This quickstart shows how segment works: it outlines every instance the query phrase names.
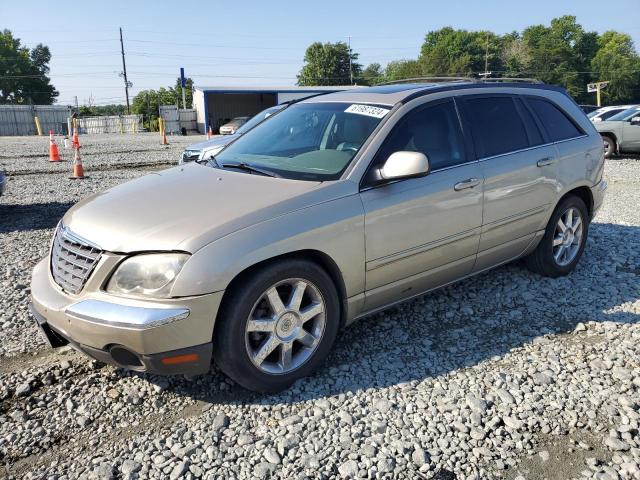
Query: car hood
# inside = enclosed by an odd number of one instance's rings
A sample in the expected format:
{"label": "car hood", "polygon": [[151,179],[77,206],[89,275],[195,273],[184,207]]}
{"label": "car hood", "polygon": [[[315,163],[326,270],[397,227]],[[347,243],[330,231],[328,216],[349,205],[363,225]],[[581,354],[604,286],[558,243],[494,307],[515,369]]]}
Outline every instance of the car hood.
{"label": "car hood", "polygon": [[291,180],[207,167],[193,163],[146,175],[84,199],[69,210],[62,221],[74,233],[108,251],[126,253],[159,250],[176,250],[193,252],[215,240],[245,227],[318,203],[346,195],[345,182],[314,182]]}
{"label": "car hood", "polygon": [[217,135],[208,140],[190,145],[185,148],[185,150],[196,150],[201,151],[213,147],[226,145],[235,139],[239,135]]}

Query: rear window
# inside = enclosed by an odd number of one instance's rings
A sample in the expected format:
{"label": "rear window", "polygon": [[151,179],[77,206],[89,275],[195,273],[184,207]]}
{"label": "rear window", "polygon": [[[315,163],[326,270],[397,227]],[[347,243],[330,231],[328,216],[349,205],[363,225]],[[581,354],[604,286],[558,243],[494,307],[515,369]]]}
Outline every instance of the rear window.
{"label": "rear window", "polygon": [[559,141],[574,138],[583,134],[574,123],[557,107],[550,102],[542,99],[534,98],[527,98],[528,102],[538,117],[546,131],[551,141]]}
{"label": "rear window", "polygon": [[482,97],[480,98],[470,98],[466,101],[471,118],[473,129],[473,137],[476,150],[479,156],[484,158],[511,152],[529,147],[529,143],[526,130],[522,120],[511,97]]}

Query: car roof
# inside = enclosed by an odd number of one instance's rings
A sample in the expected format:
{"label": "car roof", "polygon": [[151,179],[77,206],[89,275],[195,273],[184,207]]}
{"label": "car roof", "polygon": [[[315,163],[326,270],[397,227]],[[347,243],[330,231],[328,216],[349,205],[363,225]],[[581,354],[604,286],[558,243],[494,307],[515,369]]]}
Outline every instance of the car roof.
{"label": "car roof", "polygon": [[300,103],[335,102],[376,104],[392,106],[400,102],[404,103],[416,97],[442,91],[475,88],[535,88],[565,92],[561,87],[537,83],[515,82],[511,83],[472,81],[452,81],[450,82],[416,83],[403,83],[354,88],[347,90],[315,96],[301,101]]}

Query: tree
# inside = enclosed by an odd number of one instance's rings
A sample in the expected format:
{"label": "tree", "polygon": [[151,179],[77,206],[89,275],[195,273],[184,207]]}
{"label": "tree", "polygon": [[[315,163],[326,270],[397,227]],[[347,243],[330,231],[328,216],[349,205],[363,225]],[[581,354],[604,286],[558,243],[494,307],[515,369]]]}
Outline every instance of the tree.
{"label": "tree", "polygon": [[631,102],[640,98],[640,58],[636,52],[632,41],[629,35],[613,31],[607,31],[598,38],[598,50],[591,62],[594,81],[611,81],[606,89],[602,90],[603,99],[610,104],[617,104]]}
{"label": "tree", "polygon": [[342,42],[321,44],[321,42],[314,42],[306,49],[304,60],[305,63],[297,77],[297,83],[301,86],[334,85],[351,85],[351,74],[355,80],[362,74],[362,67],[357,61],[359,55],[351,51],[346,43]]}
{"label": "tree", "polygon": [[566,16],[552,19],[550,26],[536,25],[526,28],[523,33],[523,40],[527,46],[530,54],[530,59],[527,69],[531,75],[547,83],[563,85],[573,97],[580,101],[586,98],[586,85],[591,80],[590,69],[590,59],[595,54],[594,47],[597,34],[584,31],[581,25],[576,22],[576,16]]}
{"label": "tree", "polygon": [[416,60],[399,60],[395,61],[389,62],[385,70],[385,79],[388,81],[394,81],[411,78],[419,77],[423,75],[423,68],[421,63]]}
{"label": "tree", "polygon": [[485,56],[487,61],[487,70],[492,71],[502,71],[501,44],[501,38],[492,32],[479,31],[455,30],[451,27],[446,27],[439,30],[428,32],[422,46],[419,61],[422,65],[423,74],[438,76],[469,76],[485,71]]}
{"label": "tree", "polygon": [[0,32],[0,104],[14,103],[19,104],[25,104],[29,103],[47,105],[52,104],[59,93],[51,84],[48,76],[51,57],[50,49],[40,43],[30,50],[21,45],[20,39],[13,37],[12,32],[6,29]]}
{"label": "tree", "polygon": [[376,83],[380,83],[384,81],[385,77],[384,71],[379,63],[372,63],[365,68],[362,72],[360,76],[357,80],[357,84],[368,85],[375,85]]}
{"label": "tree", "polygon": [[[185,78],[185,83],[186,85],[185,90],[186,108],[192,108],[193,100],[193,79],[189,78]],[[174,88],[176,96],[179,102],[180,107],[182,107],[182,89],[181,85],[180,78],[177,78],[176,83]]]}

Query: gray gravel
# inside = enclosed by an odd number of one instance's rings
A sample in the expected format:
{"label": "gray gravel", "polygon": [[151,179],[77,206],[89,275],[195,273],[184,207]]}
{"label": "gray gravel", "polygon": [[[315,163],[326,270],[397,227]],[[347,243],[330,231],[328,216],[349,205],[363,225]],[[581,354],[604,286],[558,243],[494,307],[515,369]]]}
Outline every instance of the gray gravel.
{"label": "gray gravel", "polygon": [[[161,167],[119,168],[96,154],[96,166],[103,162],[114,170],[92,171],[90,180],[72,183],[63,173],[11,175],[9,193],[0,199],[0,459],[8,478],[339,478],[532,479],[555,478],[640,479],[640,209],[640,159],[609,160],[605,171],[610,190],[604,207],[592,225],[585,255],[575,273],[557,280],[538,277],[515,263],[457,284],[360,321],[342,333],[326,365],[317,374],[279,395],[263,396],[248,393],[217,372],[192,378],[164,378],[132,373],[95,363],[69,349],[49,350],[40,339],[27,312],[30,269],[46,253],[53,228],[68,206],[84,196]],[[122,150],[139,148],[136,138],[96,139],[96,146],[120,142]],[[148,162],[142,152],[126,154],[133,164]]]}

